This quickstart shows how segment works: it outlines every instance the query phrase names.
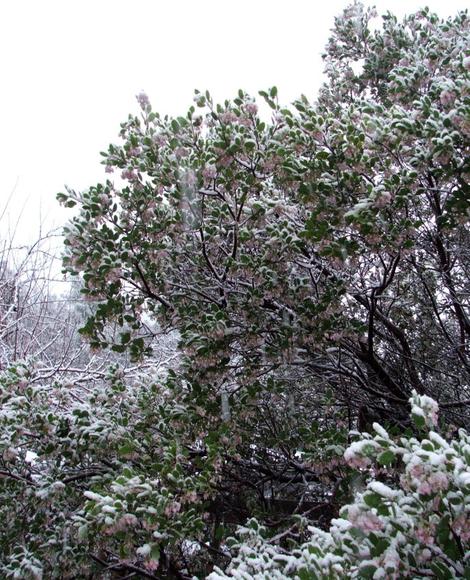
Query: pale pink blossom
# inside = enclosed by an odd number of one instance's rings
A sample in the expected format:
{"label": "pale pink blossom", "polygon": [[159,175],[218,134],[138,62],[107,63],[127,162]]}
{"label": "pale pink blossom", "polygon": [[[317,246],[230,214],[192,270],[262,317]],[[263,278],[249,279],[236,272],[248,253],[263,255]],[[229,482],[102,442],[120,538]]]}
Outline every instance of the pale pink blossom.
{"label": "pale pink blossom", "polygon": [[[371,460],[364,454],[364,445],[362,441],[358,441],[351,444],[346,450],[343,455],[345,460],[347,464],[354,468],[366,468],[371,464]],[[366,444],[370,445],[374,445],[371,441],[367,441]]]}
{"label": "pale pink blossom", "polygon": [[227,167],[231,164],[232,160],[233,159],[229,156],[231,155],[222,155],[217,161],[218,165],[222,166],[223,167]]}
{"label": "pale pink blossom", "polygon": [[237,116],[231,111],[226,111],[220,115],[220,120],[224,123],[232,123],[237,121]]}
{"label": "pale pink blossom", "polygon": [[122,272],[120,268],[113,268],[106,273],[105,278],[106,282],[111,283],[113,283],[117,281],[121,278],[122,274]]}
{"label": "pale pink blossom", "polygon": [[146,93],[142,91],[136,97],[137,100],[140,106],[143,110],[145,110],[150,107],[150,103],[149,98]]}
{"label": "pale pink blossom", "polygon": [[456,96],[454,92],[448,89],[445,89],[441,92],[440,97],[440,101],[443,106],[447,106],[452,104],[455,100]]}
{"label": "pale pink blossom", "polygon": [[12,447],[9,447],[3,451],[3,460],[6,462],[14,461],[18,455],[18,451],[17,449]]}
{"label": "pale pink blossom", "polygon": [[138,524],[138,520],[136,516],[132,514],[125,514],[117,521],[114,527],[115,531],[122,531],[130,527],[134,527]]}
{"label": "pale pink blossom", "polygon": [[168,505],[165,509],[165,514],[167,517],[171,517],[179,512],[181,508],[181,506],[180,502],[175,501],[168,504]]}
{"label": "pale pink blossom", "polygon": [[427,548],[426,548],[422,550],[421,550],[417,558],[419,562],[426,562],[430,560],[432,556],[432,552]]}
{"label": "pale pink blossom", "polygon": [[205,180],[209,181],[210,180],[215,179],[216,175],[217,175],[217,171],[216,167],[212,164],[207,164],[202,171],[202,174]]}
{"label": "pale pink blossom", "polygon": [[445,473],[438,471],[440,472],[434,472],[429,476],[428,481],[430,485],[433,492],[441,491],[447,489],[449,485],[448,477]]}
{"label": "pale pink blossom", "polygon": [[130,181],[134,181],[137,180],[138,176],[137,175],[133,169],[126,169],[122,171],[121,175],[122,179],[126,179]]}
{"label": "pale pink blossom", "polygon": [[187,156],[188,154],[187,149],[183,147],[179,147],[175,149],[174,153],[177,159],[179,160]]}
{"label": "pale pink blossom", "polygon": [[162,147],[166,144],[166,140],[164,136],[162,134],[158,133],[153,136],[153,141],[158,147]]}
{"label": "pale pink blossom", "polygon": [[[400,569],[401,563],[401,559],[399,555],[394,547],[389,547],[384,554],[381,563],[382,567],[388,571],[387,576],[390,580],[397,579],[401,576],[396,572]],[[391,574],[390,570],[394,570],[395,572]]]}
{"label": "pale pink blossom", "polygon": [[438,422],[438,410],[439,410],[437,402],[431,398],[425,395],[417,396],[416,401],[414,398],[410,399],[413,406],[412,413],[418,415],[423,416],[428,426],[436,426]]}
{"label": "pale pink blossom", "polygon": [[431,486],[428,481],[423,481],[418,485],[417,490],[419,494],[425,495],[429,495],[433,492]]}
{"label": "pale pink blossom", "polygon": [[452,530],[454,531],[457,536],[459,536],[462,542],[466,542],[470,540],[470,518],[468,513],[463,513],[455,520],[451,526]]}
{"label": "pale pink blossom", "polygon": [[237,119],[238,123],[243,126],[248,127],[250,126],[252,122],[250,118],[246,116],[242,115],[243,116],[237,117]]}
{"label": "pale pink blossom", "polygon": [[159,561],[155,559],[150,559],[144,563],[145,568],[150,571],[153,572],[157,570],[159,566]]}
{"label": "pale pink blossom", "polygon": [[246,106],[246,111],[250,114],[255,114],[258,112],[258,108],[257,104],[253,102],[249,102]]}
{"label": "pale pink blossom", "polygon": [[383,524],[379,517],[373,513],[361,511],[357,506],[353,505],[348,506],[348,519],[352,525],[360,529],[365,532],[375,531],[379,531],[383,529]]}
{"label": "pale pink blossom", "polygon": [[392,197],[390,193],[391,192],[381,192],[381,194],[375,199],[374,206],[377,208],[383,208],[390,204]]}
{"label": "pale pink blossom", "polygon": [[154,211],[152,208],[149,208],[143,212],[142,215],[142,220],[144,224],[147,224],[153,220],[154,216],[155,216]]}
{"label": "pale pink blossom", "polygon": [[193,503],[197,501],[198,497],[196,492],[195,491],[192,491],[188,492],[183,496],[185,501],[189,503]]}
{"label": "pale pink blossom", "polygon": [[100,194],[99,197],[100,202],[104,205],[109,205],[110,201],[111,201],[110,198],[107,194],[103,193],[104,194]]}
{"label": "pale pink blossom", "polygon": [[420,478],[424,473],[424,468],[423,464],[420,462],[418,463],[410,464],[408,471],[409,471],[410,476],[414,477],[415,478]]}
{"label": "pale pink blossom", "polygon": [[434,542],[434,526],[422,526],[415,529],[415,535],[418,540],[422,543],[428,545],[432,545]]}

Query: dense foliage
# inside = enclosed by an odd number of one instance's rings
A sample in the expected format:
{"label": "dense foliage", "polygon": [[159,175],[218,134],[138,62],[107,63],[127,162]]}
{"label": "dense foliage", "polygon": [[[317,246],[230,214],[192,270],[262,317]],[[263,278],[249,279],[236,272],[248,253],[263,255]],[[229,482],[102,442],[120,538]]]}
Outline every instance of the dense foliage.
{"label": "dense foliage", "polygon": [[[79,204],[80,212],[68,227],[66,268],[73,273],[82,272],[87,296],[98,303],[96,313],[84,330],[96,347],[108,346],[107,325],[111,319],[123,327],[121,341],[112,348],[138,354],[146,348],[139,327],[147,316],[156,316],[164,327],[178,328],[194,392],[215,409],[225,392],[236,412],[246,410],[245,397],[265,392],[270,379],[285,393],[289,384],[315,383],[316,395],[331,389],[337,401],[351,401],[356,408],[363,404],[376,414],[399,419],[412,389],[438,397],[448,408],[468,397],[468,241],[468,97],[467,19],[464,13],[446,23],[424,11],[400,23],[388,15],[380,32],[370,33],[367,27],[368,15],[356,4],[339,19],[325,56],[330,79],[314,106],[304,98],[293,104],[296,112],[278,107],[276,88],[262,94],[273,110],[272,123],[261,121],[256,103],[242,91],[234,101],[214,106],[209,95],[195,94],[201,115],[192,106],[186,117],[163,119],[153,112],[145,95],[138,96],[143,112],[122,124],[122,145],[111,145],[104,159],[109,172],[118,170],[121,178],[81,193],[60,196],[67,205]],[[350,66],[353,61],[363,65],[357,76]]]}
{"label": "dense foliage", "polygon": [[[418,578],[429,576],[444,579],[468,577],[470,570],[470,439],[467,432],[460,430],[457,438],[449,443],[435,432],[438,407],[431,398],[413,393],[411,400],[413,419],[421,432],[419,437],[403,437],[397,442],[377,423],[373,424],[374,437],[366,432],[346,450],[345,456],[352,466],[369,469],[369,481],[356,491],[355,502],[341,509],[341,518],[333,519],[329,533],[313,527],[309,528],[311,536],[307,542],[288,552],[271,540],[262,538],[266,531],[254,519],[238,531],[241,541],[232,540],[234,550],[238,552],[225,575],[221,570],[208,576],[212,580],[232,578],[278,579],[285,578],[314,579],[371,578],[375,579]],[[392,481],[397,474],[396,464],[400,459],[403,463],[398,490],[382,481]]]}
{"label": "dense foliage", "polygon": [[[260,94],[272,116],[269,123],[254,99],[241,90],[234,100],[216,106],[208,93],[198,93],[185,117],[162,117],[153,111],[145,93],[138,96],[141,112],[120,125],[122,142],[103,154],[107,172],[115,178],[79,194],[71,190],[57,197],[76,212],[66,229],[65,271],[79,276],[92,313],[81,331],[94,350],[109,349],[134,361],[83,381],[45,381],[31,363],[14,365],[1,377],[2,573],[8,577],[110,577],[129,574],[145,577],[204,577],[217,565],[215,576],[268,577],[358,574],[380,577],[430,569],[423,550],[439,555],[432,573],[463,575],[468,511],[468,436],[461,430],[450,444],[435,433],[418,434],[428,421],[435,421],[439,401],[441,427],[453,436],[470,418],[469,314],[469,90],[468,19],[464,12],[445,22],[425,10],[400,21],[385,15],[381,29],[371,31],[372,12],[355,3],[338,18],[324,56],[328,78],[315,104],[303,97],[288,108],[280,106],[276,87]],[[178,359],[160,366],[156,355],[167,334],[179,337]],[[251,530],[237,548],[233,563],[226,539],[251,517]],[[349,446],[352,428],[375,433]],[[392,436],[396,430],[410,430],[401,441]],[[370,459],[377,458],[383,469],[372,471]],[[368,570],[358,569],[358,558],[367,561]],[[250,558],[260,568],[246,572]]]}

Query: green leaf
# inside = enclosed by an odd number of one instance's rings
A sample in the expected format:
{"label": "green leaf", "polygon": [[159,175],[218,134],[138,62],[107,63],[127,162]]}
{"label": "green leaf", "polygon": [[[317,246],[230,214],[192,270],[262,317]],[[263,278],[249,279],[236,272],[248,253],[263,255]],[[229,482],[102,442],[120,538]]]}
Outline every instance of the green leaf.
{"label": "green leaf", "polygon": [[368,492],[363,496],[364,501],[368,506],[372,508],[376,508],[382,505],[383,503],[383,499],[379,494],[372,492]]}
{"label": "green leaf", "polygon": [[438,580],[448,580],[455,577],[450,568],[446,566],[443,562],[440,561],[436,562],[432,562],[430,566],[431,570],[434,572],[435,576]]}
{"label": "green leaf", "polygon": [[377,570],[377,566],[373,565],[366,565],[362,567],[361,567],[358,572],[358,578],[366,580],[368,580],[372,579],[374,575]]}
{"label": "green leaf", "polygon": [[387,450],[383,452],[377,457],[377,462],[381,465],[389,465],[393,463],[395,459],[395,455],[391,450]]}
{"label": "green leaf", "polygon": [[226,531],[224,526],[220,525],[221,526],[217,526],[216,531],[215,529],[214,537],[216,541],[220,541],[223,538]]}
{"label": "green leaf", "polygon": [[121,342],[122,344],[126,344],[130,341],[131,335],[131,333],[129,332],[124,332],[126,333],[121,333],[120,338],[121,338]]}
{"label": "green leaf", "polygon": [[425,422],[425,418],[421,415],[413,413],[412,416],[413,421],[415,424],[417,428],[421,429],[425,428],[426,423]]}
{"label": "green leaf", "polygon": [[130,443],[127,443],[119,447],[118,451],[119,455],[124,456],[130,455],[135,451],[135,447]]}
{"label": "green leaf", "polygon": [[437,531],[436,533],[439,545],[440,545],[447,556],[454,560],[458,559],[460,555],[459,547],[457,543],[454,538],[450,528],[450,515],[446,514],[440,521],[437,527]]}
{"label": "green leaf", "polygon": [[312,570],[308,570],[304,568],[303,568],[299,570],[298,570],[297,574],[299,578],[299,580],[318,580],[319,578],[316,573]]}
{"label": "green leaf", "polygon": [[117,344],[113,345],[112,345],[111,349],[113,352],[122,353],[124,352],[126,348],[125,345]]}
{"label": "green leaf", "polygon": [[375,537],[373,541],[371,537],[368,538],[372,540],[373,545],[373,549],[372,547],[371,554],[373,558],[377,557],[384,553],[389,546],[390,544],[390,540],[386,538],[379,538]]}

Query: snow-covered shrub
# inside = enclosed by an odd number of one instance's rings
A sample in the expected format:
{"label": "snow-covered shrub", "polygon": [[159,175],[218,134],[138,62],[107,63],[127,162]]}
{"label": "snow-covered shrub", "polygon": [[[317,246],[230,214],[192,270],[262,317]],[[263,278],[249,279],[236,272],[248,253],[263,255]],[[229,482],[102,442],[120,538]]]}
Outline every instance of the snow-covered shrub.
{"label": "snow-covered shrub", "polygon": [[351,444],[344,454],[347,461],[362,472],[365,481],[363,490],[357,493],[354,502],[342,508],[339,518],[332,521],[329,532],[310,527],[311,539],[294,550],[286,550],[266,538],[266,529],[251,520],[246,527],[239,529],[239,538],[232,547],[237,553],[227,571],[216,570],[209,576],[210,580],[219,580],[223,578],[269,579],[290,577],[303,579],[328,578],[368,578],[379,579],[432,577],[445,579],[452,578],[468,578],[470,574],[470,435],[461,428],[456,437],[448,441],[436,432],[438,405],[427,396],[420,396],[414,392],[410,400],[411,414],[419,434],[411,434],[395,439],[376,422],[373,426],[374,434],[362,433],[359,440]]}
{"label": "snow-covered shrub", "polygon": [[[121,572],[128,564],[134,570],[151,573],[158,565],[158,559],[167,547],[198,534],[202,526],[201,501],[212,467],[202,468],[190,478],[184,473],[185,452],[172,425],[180,410],[174,396],[167,391],[155,367],[140,369],[112,367],[103,378],[82,383],[45,382],[33,363],[19,362],[0,374],[0,578],[19,578],[28,580],[46,578],[87,578],[108,565]],[[109,564],[89,553],[106,550]]]}

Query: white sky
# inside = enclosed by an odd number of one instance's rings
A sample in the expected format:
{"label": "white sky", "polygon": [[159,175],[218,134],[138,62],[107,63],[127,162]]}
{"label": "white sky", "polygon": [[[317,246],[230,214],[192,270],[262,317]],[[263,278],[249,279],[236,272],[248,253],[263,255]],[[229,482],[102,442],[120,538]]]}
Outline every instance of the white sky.
{"label": "white sky", "polygon": [[[59,225],[67,219],[68,212],[58,208],[54,195],[66,184],[75,189],[83,189],[104,177],[99,154],[111,142],[116,142],[120,122],[137,109],[135,95],[143,89],[148,94],[155,109],[162,113],[183,114],[192,103],[193,88],[207,89],[219,100],[233,97],[240,87],[254,94],[275,84],[279,90],[281,102],[288,103],[302,93],[313,97],[322,79],[322,52],[335,16],[348,4],[347,0],[64,0],[0,0],[0,168],[0,218],[9,196],[14,192],[9,206],[10,222],[24,209],[17,236],[25,239],[36,234],[40,222]],[[422,7],[426,0],[379,0],[375,2],[380,14],[389,9],[399,16]],[[427,4],[444,17],[468,6],[468,0],[428,0]],[[7,215],[0,219],[0,239],[6,237]]]}

